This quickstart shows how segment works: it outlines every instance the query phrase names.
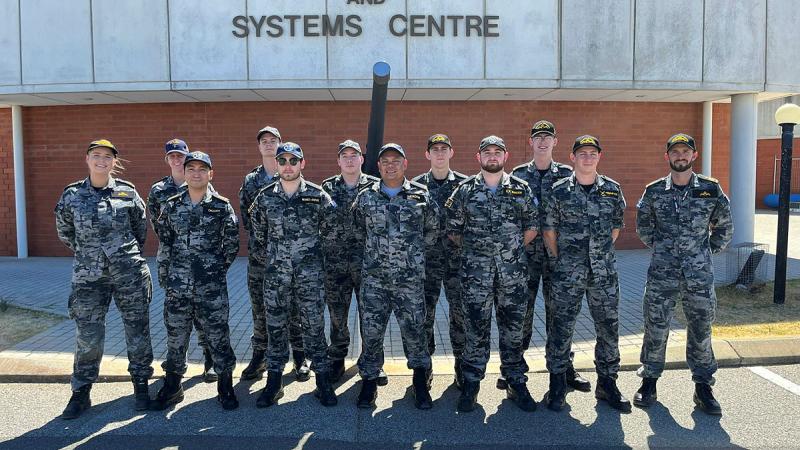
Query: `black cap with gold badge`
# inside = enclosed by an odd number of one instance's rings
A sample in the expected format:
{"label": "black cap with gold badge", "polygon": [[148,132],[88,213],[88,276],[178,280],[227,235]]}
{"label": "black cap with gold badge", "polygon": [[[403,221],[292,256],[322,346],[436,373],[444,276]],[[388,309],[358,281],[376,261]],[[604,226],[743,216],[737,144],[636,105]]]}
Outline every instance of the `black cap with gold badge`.
{"label": "black cap with gold badge", "polygon": [[572,154],[578,149],[585,146],[590,146],[596,148],[600,153],[602,150],[599,141],[596,137],[589,135],[583,135],[576,138],[572,148]]}
{"label": "black cap with gold badge", "polygon": [[682,144],[685,145],[694,151],[696,151],[695,141],[693,137],[683,133],[678,133],[669,138],[666,144],[666,152],[676,145]]}

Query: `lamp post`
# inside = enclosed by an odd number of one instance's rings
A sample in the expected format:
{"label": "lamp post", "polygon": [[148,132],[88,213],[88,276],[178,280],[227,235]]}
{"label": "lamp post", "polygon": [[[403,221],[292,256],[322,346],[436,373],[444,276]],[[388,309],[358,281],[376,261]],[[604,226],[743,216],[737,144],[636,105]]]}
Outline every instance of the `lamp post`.
{"label": "lamp post", "polygon": [[373,83],[370,116],[368,130],[367,151],[364,166],[364,172],[370,175],[379,176],[377,164],[377,154],[383,143],[386,105],[388,92],[388,85],[390,78],[390,65],[382,60],[374,64],[373,69]]}
{"label": "lamp post", "polygon": [[785,300],[789,219],[789,212],[791,173],[791,166],[794,126],[800,122],[800,106],[788,103],[780,107],[775,114],[776,123],[782,128],[781,149],[781,168],[780,172],[777,241],[774,290],[773,300],[775,304],[783,304]]}

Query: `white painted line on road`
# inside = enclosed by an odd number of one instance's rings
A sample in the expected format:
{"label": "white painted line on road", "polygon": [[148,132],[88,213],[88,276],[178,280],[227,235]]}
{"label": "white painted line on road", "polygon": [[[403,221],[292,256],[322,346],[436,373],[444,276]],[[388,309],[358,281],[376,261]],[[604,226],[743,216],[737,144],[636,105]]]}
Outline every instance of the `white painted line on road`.
{"label": "white painted line on road", "polygon": [[755,367],[750,367],[749,370],[761,377],[783,388],[796,395],[800,396],[800,385],[794,383],[786,379],[762,366],[757,366]]}

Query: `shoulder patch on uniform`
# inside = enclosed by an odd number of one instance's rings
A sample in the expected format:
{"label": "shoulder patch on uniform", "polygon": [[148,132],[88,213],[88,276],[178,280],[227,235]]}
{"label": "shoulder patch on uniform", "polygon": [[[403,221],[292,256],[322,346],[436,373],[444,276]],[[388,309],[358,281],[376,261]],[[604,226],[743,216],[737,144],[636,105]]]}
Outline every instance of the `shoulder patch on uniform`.
{"label": "shoulder patch on uniform", "polygon": [[322,187],[321,186],[306,180],[305,183],[308,187],[310,187],[319,191],[322,191]]}
{"label": "shoulder patch on uniform", "polygon": [[169,177],[170,176],[166,176],[158,180],[151,185],[151,189],[157,185],[161,183],[165,183]]}
{"label": "shoulder patch on uniform", "polygon": [[555,162],[553,164],[557,167],[559,171],[563,171],[568,172],[570,173],[574,171],[573,167],[569,165],[561,163]]}
{"label": "shoulder patch on uniform", "polygon": [[553,188],[554,188],[563,184],[567,183],[569,179],[569,177],[565,177],[560,179],[553,184]]}
{"label": "shoulder patch on uniform", "polygon": [[212,192],[211,195],[214,198],[216,198],[223,201],[227,203],[231,202],[230,201],[229,199],[223,196],[222,196],[216,192]]}
{"label": "shoulder patch on uniform", "polygon": [[453,171],[454,177],[458,180],[463,180],[467,178],[468,178],[468,176],[462,173],[455,171]]}
{"label": "shoulder patch on uniform", "polygon": [[413,186],[421,189],[426,191],[429,189],[425,185],[418,182],[413,181],[409,181],[409,183]]}
{"label": "shoulder patch on uniform", "polygon": [[263,165],[259,165],[257,166],[250,171],[249,173],[254,173],[258,171],[259,169],[263,167]]}
{"label": "shoulder patch on uniform", "polygon": [[374,182],[379,180],[379,178],[368,174],[365,174],[366,178],[371,182]]}
{"label": "shoulder patch on uniform", "polygon": [[335,175],[330,177],[329,177],[323,180],[322,183],[323,184],[335,181],[335,180],[338,176],[339,175]]}
{"label": "shoulder patch on uniform", "polygon": [[620,184],[618,182],[611,178],[605,175],[598,175],[601,177],[606,181],[614,184],[618,186],[620,186]]}
{"label": "shoulder patch on uniform", "polygon": [[476,176],[477,175],[470,175],[459,183],[458,186],[460,186],[468,183],[474,180]]}
{"label": "shoulder patch on uniform", "polygon": [[663,178],[659,178],[647,184],[645,188],[647,188],[646,189],[651,187],[654,186],[660,182],[664,181],[664,179]]}
{"label": "shoulder patch on uniform", "polygon": [[121,179],[115,179],[115,181],[119,184],[121,184],[135,189],[135,185],[132,183],[128,181]]}
{"label": "shoulder patch on uniform", "polygon": [[510,175],[510,179],[519,183],[523,185],[523,186],[527,186],[529,185],[528,182],[514,175]]}
{"label": "shoulder patch on uniform", "polygon": [[421,183],[419,180],[423,179],[427,174],[427,172],[423,173],[414,177],[410,180],[412,182]]}
{"label": "shoulder patch on uniform", "polygon": [[715,178],[711,177],[701,174],[696,174],[698,178],[715,183],[719,184],[719,180]]}
{"label": "shoulder patch on uniform", "polygon": [[64,191],[66,191],[66,190],[74,187],[78,187],[80,185],[84,182],[84,180],[80,180],[69,184],[66,187],[65,185]]}
{"label": "shoulder patch on uniform", "polygon": [[178,199],[182,196],[185,191],[182,191],[166,199],[165,202],[169,202],[174,201]]}

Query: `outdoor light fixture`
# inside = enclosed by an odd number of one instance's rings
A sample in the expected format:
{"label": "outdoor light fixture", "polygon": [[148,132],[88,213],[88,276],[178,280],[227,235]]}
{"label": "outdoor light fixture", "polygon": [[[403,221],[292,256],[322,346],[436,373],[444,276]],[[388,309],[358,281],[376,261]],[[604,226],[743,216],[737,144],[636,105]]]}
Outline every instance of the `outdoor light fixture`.
{"label": "outdoor light fixture", "polygon": [[775,304],[783,304],[785,300],[787,261],[788,233],[789,229],[789,212],[792,151],[794,128],[800,121],[800,106],[788,103],[780,107],[775,114],[776,123],[782,128],[781,149],[781,167],[780,172],[777,241],[774,288],[773,300]]}

